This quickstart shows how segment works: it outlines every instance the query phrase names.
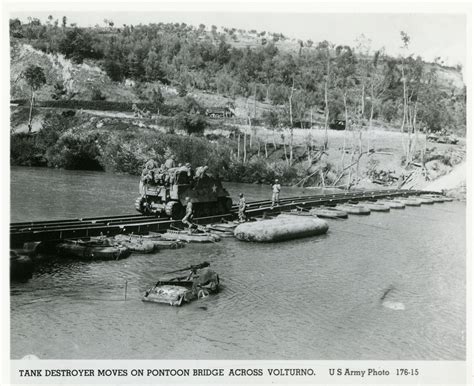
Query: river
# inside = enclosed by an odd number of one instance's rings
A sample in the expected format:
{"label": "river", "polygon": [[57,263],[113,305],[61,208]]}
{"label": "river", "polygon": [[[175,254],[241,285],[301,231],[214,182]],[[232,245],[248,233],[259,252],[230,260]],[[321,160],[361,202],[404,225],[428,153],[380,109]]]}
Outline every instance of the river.
{"label": "river", "polygon": [[[134,254],[126,260],[97,262],[49,262],[39,266],[32,279],[25,283],[11,283],[11,358],[16,359],[32,354],[44,359],[211,359],[414,360],[464,360],[466,348],[466,296],[465,203],[454,202],[414,207],[329,222],[330,229],[327,235],[273,244],[254,244],[227,238],[216,244],[189,244],[184,249],[162,251],[149,255]],[[133,213],[138,187],[138,178],[96,172],[68,171],[40,168],[11,168],[11,222]],[[141,295],[161,273],[208,260],[220,276],[223,287],[219,294],[178,308],[140,302]],[[244,192],[248,200],[269,198],[270,188],[265,186],[225,183],[235,201],[239,192]],[[315,193],[311,190],[282,187],[285,196]],[[125,301],[125,282],[128,290]]]}

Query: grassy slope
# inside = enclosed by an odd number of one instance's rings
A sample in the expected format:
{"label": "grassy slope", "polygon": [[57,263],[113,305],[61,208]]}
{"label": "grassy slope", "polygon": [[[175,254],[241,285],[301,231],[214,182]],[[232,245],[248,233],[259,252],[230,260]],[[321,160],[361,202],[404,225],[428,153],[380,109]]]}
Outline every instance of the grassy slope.
{"label": "grassy slope", "polygon": [[[38,92],[38,99],[50,99],[54,84],[61,81],[71,90],[78,93],[74,98],[90,100],[92,87],[99,87],[108,100],[134,102],[138,100],[133,87],[130,83],[126,82],[119,84],[111,81],[105,73],[93,63],[87,62],[81,65],[74,64],[60,55],[51,55],[36,51],[25,45],[20,45],[12,53],[11,62],[12,98],[24,98],[29,96],[29,91],[23,79],[18,79],[21,72],[30,64],[40,65],[45,69],[48,84]],[[402,138],[401,133],[378,130],[374,130],[370,132],[363,132],[362,143],[362,148],[372,147],[377,151],[390,154],[383,154],[370,156],[381,169],[400,171],[401,157],[403,153]],[[329,131],[329,150],[325,160],[337,167],[342,164],[342,154],[341,149],[346,137],[346,147],[350,151],[344,155],[346,165],[351,157],[350,143],[358,143],[358,136],[354,140],[351,133]],[[246,119],[248,109],[252,117],[255,111],[258,118],[264,110],[269,109],[272,105],[256,101],[255,106],[253,99],[240,97],[233,101],[236,107],[237,116]],[[83,112],[94,116],[98,116],[104,119],[121,119],[123,123],[136,124],[154,129],[166,129],[150,122],[139,122],[130,114],[119,112]],[[201,104],[205,107],[212,106],[222,106],[231,101],[228,97],[196,90],[190,94]],[[440,74],[446,81],[446,86],[458,88],[463,86],[461,74],[454,69],[440,68]],[[21,110],[13,114],[12,125],[15,131],[23,131],[27,128],[24,121],[25,112]],[[305,145],[309,139],[309,130],[295,130],[295,145]],[[248,46],[255,45],[258,40],[254,37],[249,35],[239,38],[239,42],[230,42],[235,45]],[[171,87],[161,88],[168,103],[174,103],[177,97],[177,91]],[[280,49],[297,50],[297,41],[287,40],[277,43]],[[260,138],[264,141],[272,142],[272,132],[263,128],[256,128]],[[320,130],[313,130],[312,135],[317,146],[323,143],[324,132]],[[37,111],[33,127],[39,130],[45,111]],[[369,157],[362,157],[361,162],[361,170],[367,170]],[[420,135],[419,146],[424,146],[424,137]],[[277,135],[277,142],[282,142],[280,131]],[[435,146],[443,150],[443,146],[450,146],[428,144],[428,146]],[[280,149],[279,154],[271,157],[284,158]],[[464,150],[464,143],[456,147]],[[288,142],[289,133],[284,134]],[[239,125],[241,129],[245,130],[246,126]]]}

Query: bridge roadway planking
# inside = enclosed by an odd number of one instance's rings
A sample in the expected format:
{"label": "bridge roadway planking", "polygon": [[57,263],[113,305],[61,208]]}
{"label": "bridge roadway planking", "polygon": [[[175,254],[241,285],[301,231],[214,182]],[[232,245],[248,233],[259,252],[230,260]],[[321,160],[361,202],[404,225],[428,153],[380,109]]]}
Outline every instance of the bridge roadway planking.
{"label": "bridge roadway planking", "polygon": [[[102,235],[111,236],[118,234],[127,234],[131,233],[140,234],[151,232],[162,232],[172,227],[177,227],[181,226],[181,220],[173,220],[158,218],[154,216],[132,215],[104,217],[33,222],[12,223],[10,229],[10,241],[12,247],[21,247],[25,242],[36,241],[51,241],[65,239],[85,238]],[[265,200],[256,201],[248,203],[247,215],[252,216],[260,216],[266,213],[276,213],[301,207],[310,207],[322,205],[333,205],[350,201],[374,200],[381,198],[427,194],[440,194],[436,192],[398,190],[376,190],[378,191],[355,192],[349,192],[321,195],[292,197],[281,199],[278,207],[271,209],[271,201]],[[196,218],[195,222],[199,224],[206,224],[218,222],[222,220],[231,220],[235,218],[238,210],[235,204],[229,214]]]}
{"label": "bridge roadway planking", "polygon": [[[12,224],[10,228],[10,233],[27,232],[32,232],[60,230],[64,231],[68,229],[75,229],[82,228],[86,229],[91,227],[103,225],[103,226],[122,225],[141,223],[154,222],[159,219],[155,216],[133,215],[127,215],[123,216],[115,216],[79,219],[59,220],[36,222],[25,222]],[[351,197],[356,193],[339,193],[339,194],[308,196],[291,197],[280,200],[280,206],[286,203],[299,203],[314,199],[320,199],[321,197],[341,198]],[[248,209],[264,207],[268,209],[271,201],[265,200],[251,202],[248,205]],[[237,212],[238,208],[236,206],[231,209],[233,213]],[[371,191],[371,194],[380,193],[377,191]]]}
{"label": "bridge roadway planking", "polygon": [[[35,231],[47,229],[51,230],[57,228],[55,229],[82,227],[89,227],[93,225],[107,225],[122,224],[138,222],[145,222],[154,220],[158,220],[156,216],[134,215],[123,215],[119,216],[111,216],[58,220],[51,220],[35,222],[24,222],[14,223],[10,225],[10,232],[25,231]],[[314,196],[302,196],[286,198],[282,198],[279,202],[284,203],[307,200],[321,197],[321,195]],[[249,202],[247,205],[250,208],[265,205],[270,205],[270,201],[266,200]],[[337,194],[332,194],[331,197],[343,197],[347,196],[347,193],[341,193]],[[233,205],[232,211],[238,211],[238,205]]]}
{"label": "bridge roadway planking", "polygon": [[[138,215],[123,215],[96,217],[83,218],[60,220],[50,220],[34,222],[21,222],[10,224],[10,232],[23,231],[34,231],[44,229],[51,229],[65,227],[87,227],[93,224],[97,225],[104,224],[102,225],[123,224],[137,222],[145,222],[158,219],[153,215],[146,216],[142,214]],[[345,192],[326,195],[300,196],[280,199],[280,203],[301,201],[323,197],[333,197],[331,198],[351,196],[357,192]],[[248,208],[265,205],[270,205],[270,200],[261,200],[259,201],[254,201],[247,204]],[[379,193],[385,193],[387,190],[379,190],[367,192],[372,194]],[[233,205],[232,210],[237,211],[239,205]]]}
{"label": "bridge roadway planking", "polygon": [[[133,215],[119,215],[111,216],[93,217],[59,220],[49,220],[32,222],[32,221],[14,223],[10,225],[10,231],[27,230],[34,230],[42,228],[50,228],[56,226],[67,226],[99,224],[110,224],[115,222],[119,222],[123,223],[127,222],[140,221],[155,220],[157,216],[151,215],[148,216],[135,214]],[[287,198],[283,198],[279,201],[284,202],[298,200],[302,200],[321,197],[323,195],[315,195],[311,196],[300,196]],[[254,201],[247,204],[249,207],[261,205],[269,205],[270,201],[268,200],[262,200],[258,201]],[[345,196],[354,194],[357,192],[345,192],[343,193],[336,193],[323,196],[327,197],[345,197]],[[369,193],[383,193],[388,190],[373,190]],[[238,205],[236,204],[231,207],[236,210],[238,209]]]}

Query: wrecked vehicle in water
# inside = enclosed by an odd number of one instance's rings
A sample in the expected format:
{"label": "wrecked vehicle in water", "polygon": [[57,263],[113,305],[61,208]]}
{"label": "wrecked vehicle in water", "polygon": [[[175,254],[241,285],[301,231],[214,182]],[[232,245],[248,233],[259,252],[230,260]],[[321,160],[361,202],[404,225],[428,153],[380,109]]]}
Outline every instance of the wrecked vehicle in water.
{"label": "wrecked vehicle in water", "polygon": [[[209,268],[210,264],[206,262],[175,271],[169,273],[159,279],[155,286],[146,291],[141,301],[148,302],[161,303],[168,304],[172,306],[180,306],[184,303],[190,302],[194,300],[206,297],[210,294],[218,292],[220,280],[218,274]],[[179,276],[171,276],[169,275],[179,273]]]}

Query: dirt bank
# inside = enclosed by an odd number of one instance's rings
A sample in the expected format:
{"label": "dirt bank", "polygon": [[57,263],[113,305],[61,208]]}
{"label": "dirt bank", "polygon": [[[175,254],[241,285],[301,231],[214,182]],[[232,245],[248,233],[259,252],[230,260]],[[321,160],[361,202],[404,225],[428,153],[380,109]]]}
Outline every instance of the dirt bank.
{"label": "dirt bank", "polygon": [[439,191],[443,191],[449,196],[462,200],[466,200],[466,160],[460,164],[455,166],[452,171],[448,174],[443,176],[438,179],[427,184],[422,190]]}

